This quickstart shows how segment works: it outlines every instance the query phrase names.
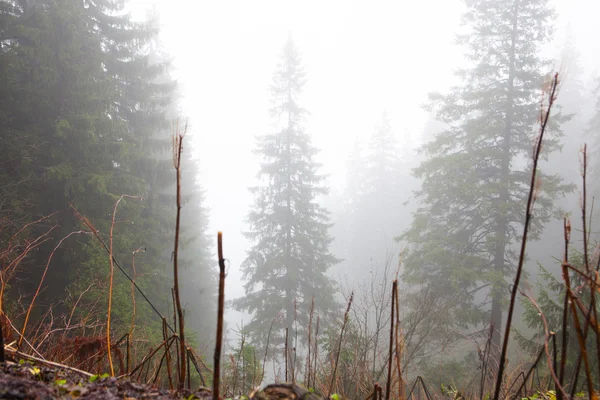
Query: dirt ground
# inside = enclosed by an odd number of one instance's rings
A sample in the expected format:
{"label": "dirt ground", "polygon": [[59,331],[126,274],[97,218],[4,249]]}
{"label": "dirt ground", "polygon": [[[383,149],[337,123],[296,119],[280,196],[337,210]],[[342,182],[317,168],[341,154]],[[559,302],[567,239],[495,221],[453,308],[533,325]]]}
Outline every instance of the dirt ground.
{"label": "dirt ground", "polygon": [[[36,399],[34,400],[69,399],[95,400],[106,399],[110,400],[149,399],[163,400],[180,399],[190,400],[195,399],[212,399],[212,394],[207,389],[194,392],[186,390],[178,392],[174,392],[147,385],[135,383],[125,379],[107,378],[100,378],[94,379],[79,373],[59,368],[51,368],[26,362],[22,363],[5,362],[0,364],[0,399],[13,400]],[[322,398],[311,393],[300,387],[286,384],[268,385],[261,391],[251,394],[248,400],[296,399],[317,400]]]}
{"label": "dirt ground", "polygon": [[152,399],[163,400],[178,399],[211,398],[211,394],[205,391],[195,393],[188,391],[184,391],[177,393],[147,385],[138,384],[125,379],[107,378],[98,378],[91,382],[89,377],[68,370],[57,368],[50,368],[28,363],[19,364],[7,362],[3,364],[0,370],[0,399],[38,399],[42,400],[51,399],[87,399],[92,400],[109,399]]}

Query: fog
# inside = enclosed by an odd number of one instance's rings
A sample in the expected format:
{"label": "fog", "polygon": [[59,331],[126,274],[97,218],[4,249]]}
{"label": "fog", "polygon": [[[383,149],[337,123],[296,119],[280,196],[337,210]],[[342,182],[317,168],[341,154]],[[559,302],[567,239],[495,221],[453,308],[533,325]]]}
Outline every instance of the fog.
{"label": "fog", "polygon": [[[58,252],[62,270],[49,276],[53,290],[45,307],[50,310],[59,300],[62,314],[79,306],[73,293],[96,292],[88,314],[111,318],[114,220],[120,200],[127,228],[117,227],[114,251],[135,281],[135,257],[140,257],[141,286],[159,306],[139,312],[149,332],[161,324],[151,313],[175,314],[177,288],[169,297],[172,281],[171,261],[177,266],[181,196],[183,190],[182,292],[194,343],[205,358],[212,353],[214,327],[217,286],[217,232],[222,232],[226,264],[226,354],[235,372],[224,372],[235,396],[239,368],[262,372],[255,352],[265,350],[267,381],[288,379],[288,354],[267,356],[268,347],[293,351],[292,380],[302,375],[308,386],[323,389],[343,357],[337,388],[356,395],[372,393],[373,382],[384,382],[395,342],[400,394],[404,383],[424,375],[436,388],[455,375],[475,394],[471,368],[479,368],[481,393],[494,389],[495,371],[502,373],[506,354],[517,377],[558,330],[567,325],[561,274],[569,262],[595,279],[590,264],[600,265],[596,212],[589,209],[600,189],[597,183],[600,118],[600,2],[596,0],[546,0],[479,0],[369,1],[127,0],[125,8],[137,22],[156,21],[157,38],[118,42],[124,32],[98,19],[120,18],[114,8],[95,13],[93,0],[71,16],[64,2],[2,1],[0,11],[0,67],[7,95],[0,117],[1,136],[0,197],[17,199],[14,204],[0,198],[0,239],[13,238],[3,221],[29,221],[53,213],[74,214],[63,227],[66,233],[83,223],[90,231],[73,231],[106,241],[100,249],[83,240]],[[183,187],[170,165],[168,118],[188,122],[182,155],[174,150],[175,167],[182,161]],[[137,328],[136,309],[129,310],[129,282],[121,276],[116,325],[120,330]],[[28,271],[8,296],[18,304],[33,296],[22,330],[42,286],[33,285],[37,272]],[[588,142],[588,214],[581,218],[583,144]],[[311,345],[335,368],[311,377]],[[60,241],[56,248],[42,248],[30,265],[45,265],[42,282]],[[502,342],[509,307],[516,308],[509,351]],[[106,285],[103,267],[110,267],[109,311],[96,307]],[[320,348],[310,340],[317,315],[324,321]],[[50,31],[55,19],[63,24],[54,48],[44,30]],[[283,92],[282,71],[288,72],[287,100],[273,99]],[[533,167],[540,136],[544,137],[538,173]],[[165,56],[172,61],[167,72],[152,72]],[[240,394],[266,380],[245,379]],[[94,46],[102,62],[88,61],[86,50]],[[148,50],[149,56],[135,72],[136,57]],[[85,31],[86,48],[69,29]],[[168,87],[171,77],[177,84],[173,102]],[[48,83],[66,90],[33,90]],[[283,332],[293,326],[294,348]],[[565,230],[572,229],[571,247],[565,246]],[[48,54],[34,46],[48,39]],[[569,360],[566,373],[579,377]],[[12,253],[0,246],[0,261]],[[523,229],[523,221],[531,210],[532,222]],[[145,202],[138,210],[131,203],[144,197]],[[578,296],[586,284],[576,277]],[[254,359],[242,351],[250,344]],[[528,235],[527,247],[521,247],[522,235]],[[513,286],[516,270],[522,286]],[[102,92],[102,81],[115,90]],[[64,167],[62,157],[76,160]],[[344,328],[352,341],[342,341]],[[519,298],[509,306],[510,294]],[[579,351],[574,341],[568,351]]]}
{"label": "fog", "polygon": [[[174,75],[183,89],[182,114],[188,117],[193,129],[193,152],[200,161],[201,173],[197,178],[206,191],[206,205],[210,210],[211,231],[223,230],[229,263],[227,281],[227,299],[244,295],[239,267],[251,244],[243,237],[244,223],[253,197],[247,189],[255,184],[258,160],[252,153],[256,136],[268,133],[273,125],[269,116],[269,85],[282,47],[290,35],[301,50],[307,81],[301,102],[310,113],[305,126],[320,153],[317,157],[327,175],[332,198],[339,198],[344,190],[347,163],[355,141],[364,144],[373,132],[384,109],[390,117],[393,131],[410,166],[417,167],[419,158],[416,149],[424,141],[423,132],[430,118],[422,106],[430,92],[444,92],[456,82],[455,70],[466,65],[461,48],[455,44],[455,34],[460,31],[460,16],[465,10],[464,2],[443,0],[405,3],[394,1],[361,2],[357,1],[224,1],[220,2],[154,1],[132,1],[134,12],[141,16],[149,9],[159,14],[162,41],[174,61]],[[584,81],[590,81],[600,69],[598,57],[600,28],[596,22],[600,4],[592,0],[554,0],[553,4],[558,14],[555,38],[543,51],[554,59],[557,71],[563,64],[562,54],[568,40],[579,50]],[[226,316],[233,325],[245,316],[230,309]],[[335,213],[335,204],[324,198],[324,202]],[[393,235],[399,235],[406,227],[400,227]]]}

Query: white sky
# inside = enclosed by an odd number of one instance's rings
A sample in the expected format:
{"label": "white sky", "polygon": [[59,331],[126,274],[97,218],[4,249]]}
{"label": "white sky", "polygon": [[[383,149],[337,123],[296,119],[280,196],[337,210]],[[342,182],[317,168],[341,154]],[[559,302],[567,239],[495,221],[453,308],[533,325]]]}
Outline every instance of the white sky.
{"label": "white sky", "polygon": [[[426,117],[421,108],[429,91],[446,91],[453,81],[452,71],[462,62],[462,50],[452,45],[464,6],[462,0],[373,1],[302,1],[274,0],[270,1],[134,0],[133,5],[138,11],[155,3],[161,19],[163,42],[175,60],[175,75],[184,91],[183,109],[193,126],[193,142],[195,154],[200,160],[202,173],[199,179],[207,192],[207,205],[211,210],[211,231],[223,230],[226,257],[231,261],[227,284],[227,299],[242,295],[239,269],[249,245],[241,234],[252,198],[247,189],[253,183],[258,167],[252,152],[255,136],[270,132],[268,88],[282,48],[290,33],[300,49],[308,79],[302,103],[311,113],[306,128],[321,151],[319,159],[324,165],[323,171],[330,174],[329,183],[335,190],[341,190],[345,179],[344,168],[355,138],[366,138],[371,134],[384,109],[388,111],[395,131],[401,143],[408,137],[412,143],[418,141]],[[600,25],[596,22],[600,11],[600,0],[554,0],[559,15],[557,40],[550,49],[556,55],[563,46],[567,25],[580,52],[587,75],[600,68]],[[232,312],[228,317],[234,326],[240,316]]]}

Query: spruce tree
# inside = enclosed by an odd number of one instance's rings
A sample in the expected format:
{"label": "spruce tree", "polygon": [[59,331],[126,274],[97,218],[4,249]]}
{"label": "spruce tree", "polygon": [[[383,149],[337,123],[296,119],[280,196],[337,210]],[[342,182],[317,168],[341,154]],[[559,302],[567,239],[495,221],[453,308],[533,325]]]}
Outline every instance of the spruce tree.
{"label": "spruce tree", "polygon": [[[422,180],[422,188],[417,193],[421,203],[410,228],[402,237],[410,246],[404,277],[406,281],[435,294],[448,309],[449,331],[492,323],[494,330],[492,347],[495,352],[500,346],[503,310],[516,260],[515,246],[520,239],[531,172],[530,161],[536,134],[547,64],[539,54],[539,48],[551,38],[554,14],[546,0],[470,0],[463,21],[469,32],[458,36],[458,42],[466,47],[466,58],[472,62],[472,67],[457,72],[462,82],[447,95],[432,94],[430,107],[439,120],[449,126],[422,148],[428,158],[413,173]],[[535,217],[530,229],[530,238],[536,238],[553,213],[553,199],[567,188],[561,185],[559,176],[541,174],[541,186],[536,198]],[[546,156],[558,147],[559,125],[565,118],[553,112],[551,130],[553,135],[544,139],[544,152]]]}
{"label": "spruce tree", "polygon": [[[155,301],[159,300],[166,316],[171,310],[164,298],[169,299],[172,282],[171,259],[175,204],[171,141],[171,122],[175,117],[175,83],[169,75],[170,60],[161,52],[157,39],[158,29],[156,24],[134,21],[124,12],[125,0],[80,1],[76,0],[38,0],[34,2],[1,2],[0,7],[0,76],[2,80],[0,102],[0,195],[6,195],[9,201],[0,200],[0,213],[10,212],[12,217],[27,221],[58,211],[53,236],[58,240],[71,232],[81,229],[81,224],[68,207],[72,204],[91,221],[107,242],[113,206],[122,194],[141,196],[145,201],[126,199],[119,205],[117,221],[128,221],[115,225],[114,254],[124,268],[130,269],[132,251],[145,246],[149,253],[137,256],[138,283]],[[84,289],[92,281],[96,283],[83,300],[92,303],[99,297],[105,298],[104,287],[108,271],[108,254],[92,237],[81,236],[65,242],[54,256],[39,303],[52,304],[63,299],[68,284]],[[44,265],[57,242],[49,241],[35,253],[21,278],[27,278],[19,289],[27,296],[35,289]],[[116,328],[121,321],[128,325],[131,306],[129,283],[117,271],[113,317]],[[206,227],[205,215],[198,214],[188,222],[199,224],[183,233],[190,242]],[[195,194],[194,168],[186,161],[190,171],[190,184],[184,188],[184,195],[194,197],[190,204],[201,205],[201,198]],[[147,321],[151,311],[138,309],[138,321]],[[202,238],[198,252],[208,253],[208,246]],[[203,269],[195,262],[193,269]]]}
{"label": "spruce tree", "polygon": [[258,138],[257,153],[263,156],[259,173],[260,185],[251,189],[255,196],[255,201],[248,215],[249,230],[244,234],[254,243],[242,265],[246,296],[233,302],[237,309],[253,313],[253,319],[245,328],[259,346],[266,346],[271,320],[277,319],[270,337],[269,347],[282,343],[282,333],[287,326],[292,339],[296,328],[301,332],[307,325],[312,296],[315,295],[315,312],[321,315],[321,321],[325,321],[335,307],[333,282],[326,275],[327,270],[337,261],[328,248],[332,240],[328,232],[331,225],[328,211],[318,204],[318,197],[328,193],[323,183],[324,177],[318,173],[319,164],[313,160],[317,152],[302,124],[307,112],[299,105],[299,97],[305,82],[305,74],[301,65],[300,55],[291,38],[285,45],[280,63],[274,75],[271,91],[273,102],[271,113],[278,130]]}

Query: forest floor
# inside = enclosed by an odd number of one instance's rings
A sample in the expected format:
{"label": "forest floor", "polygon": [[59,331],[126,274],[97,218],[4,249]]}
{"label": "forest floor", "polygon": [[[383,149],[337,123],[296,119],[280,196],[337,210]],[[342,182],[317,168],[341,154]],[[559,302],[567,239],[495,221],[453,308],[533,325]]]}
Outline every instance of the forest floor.
{"label": "forest floor", "polygon": [[169,391],[152,386],[135,383],[125,379],[91,377],[66,369],[37,365],[26,362],[22,363],[5,362],[0,364],[0,399],[38,399],[42,400],[51,399],[70,399],[74,398],[81,399],[155,399],[160,400],[183,399],[198,399],[213,398],[209,391],[192,392],[187,390],[177,392]]}
{"label": "forest floor", "polygon": [[[16,363],[8,361],[0,364],[0,399],[13,400],[22,400],[37,399],[41,400],[60,399],[83,399],[87,400],[114,399],[126,400],[133,399],[154,399],[159,400],[186,399],[212,399],[212,394],[209,390],[203,389],[195,392],[187,390],[174,392],[149,385],[135,383],[127,379],[90,377],[77,372],[61,368],[38,365],[27,362]],[[249,396],[249,400],[296,399],[318,400],[322,398],[299,387],[285,384],[267,386],[262,390]]]}

